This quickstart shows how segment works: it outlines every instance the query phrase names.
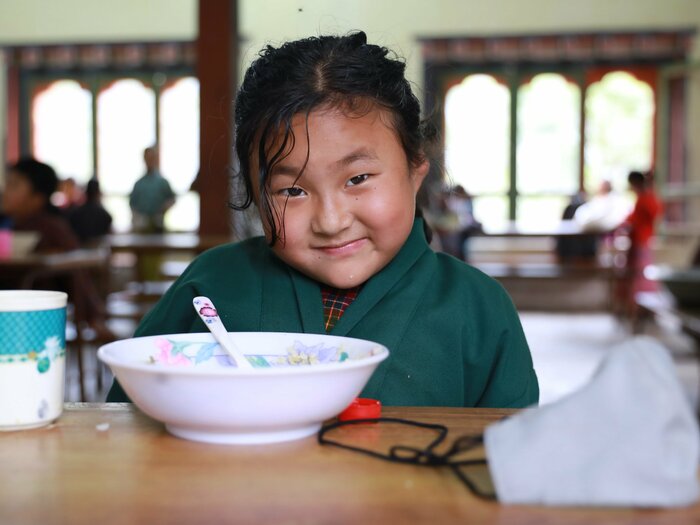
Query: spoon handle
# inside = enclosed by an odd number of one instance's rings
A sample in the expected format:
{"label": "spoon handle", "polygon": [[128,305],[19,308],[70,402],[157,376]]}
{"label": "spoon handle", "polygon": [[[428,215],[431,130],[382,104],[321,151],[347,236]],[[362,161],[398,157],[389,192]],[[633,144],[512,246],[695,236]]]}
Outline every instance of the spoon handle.
{"label": "spoon handle", "polygon": [[248,369],[254,368],[240,349],[235,344],[223,324],[212,302],[208,297],[202,296],[198,296],[193,299],[193,306],[200,318],[205,324],[219,344],[227,351],[236,364],[237,368]]}

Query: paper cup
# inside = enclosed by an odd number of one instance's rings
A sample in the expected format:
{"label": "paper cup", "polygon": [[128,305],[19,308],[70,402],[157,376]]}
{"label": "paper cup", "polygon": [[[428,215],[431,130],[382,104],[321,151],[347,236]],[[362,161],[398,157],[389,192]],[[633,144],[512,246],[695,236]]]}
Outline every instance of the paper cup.
{"label": "paper cup", "polygon": [[65,373],[65,339],[67,295],[63,292],[27,290],[0,291],[0,430],[18,430],[34,428],[48,424],[60,416],[63,408]]}

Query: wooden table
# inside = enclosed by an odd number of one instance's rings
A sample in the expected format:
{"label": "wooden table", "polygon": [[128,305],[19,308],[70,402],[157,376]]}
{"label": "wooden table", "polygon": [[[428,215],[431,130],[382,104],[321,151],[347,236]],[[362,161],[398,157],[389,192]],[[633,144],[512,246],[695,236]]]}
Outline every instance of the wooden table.
{"label": "wooden table", "polygon": [[136,281],[141,284],[154,279],[153,272],[144,269],[144,261],[156,259],[156,266],[160,266],[159,257],[164,254],[183,254],[188,259],[208,249],[234,241],[233,236],[223,235],[200,235],[196,233],[174,233],[152,234],[128,233],[119,233],[106,236],[106,240],[113,252],[133,254],[136,258]]}
{"label": "wooden table", "polygon": [[562,220],[549,227],[530,228],[521,226],[513,221],[509,221],[504,227],[496,229],[497,228],[486,229],[482,232],[477,232],[473,235],[481,236],[498,237],[583,237],[604,235],[611,232],[596,230],[586,230],[577,222],[573,220]]}
{"label": "wooden table", "polygon": [[[0,524],[60,524],[257,523],[401,524],[405,523],[516,524],[680,524],[700,522],[700,505],[678,510],[588,509],[564,509],[502,505],[474,497],[452,472],[408,465],[393,464],[340,449],[319,446],[314,437],[288,443],[263,446],[221,446],[184,441],[166,434],[163,426],[145,416],[130,405],[70,404],[54,426],[24,432],[0,433]],[[384,415],[447,424],[451,437],[480,432],[485,426],[511,412],[507,410],[430,408],[386,408]],[[419,430],[371,425],[340,430],[355,433],[356,443],[368,446],[402,443],[417,444]],[[97,430],[100,424],[109,424],[108,430]]]}
{"label": "wooden table", "polygon": [[218,235],[200,235],[196,233],[174,233],[152,234],[126,233],[110,234],[105,238],[114,252],[132,252],[137,254],[148,253],[181,252],[188,252],[199,253],[210,248],[233,241],[232,236]]}
{"label": "wooden table", "polygon": [[0,258],[0,271],[2,275],[3,281],[11,279],[15,286],[22,289],[31,288],[33,283],[39,278],[52,275],[69,273],[77,270],[94,269],[104,269],[108,263],[109,251],[102,248],[92,248],[88,249],[78,249],[65,252],[49,254],[30,253],[25,255]]}

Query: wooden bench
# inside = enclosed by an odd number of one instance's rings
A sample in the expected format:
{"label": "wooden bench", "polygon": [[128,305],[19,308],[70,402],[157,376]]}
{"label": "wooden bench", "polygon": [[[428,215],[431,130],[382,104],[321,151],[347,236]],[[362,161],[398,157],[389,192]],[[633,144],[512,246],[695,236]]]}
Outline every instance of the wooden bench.
{"label": "wooden bench", "polygon": [[613,266],[601,264],[561,264],[554,262],[480,262],[472,265],[499,281],[509,293],[517,307],[523,310],[564,311],[583,310],[615,310],[616,285],[619,274]]}

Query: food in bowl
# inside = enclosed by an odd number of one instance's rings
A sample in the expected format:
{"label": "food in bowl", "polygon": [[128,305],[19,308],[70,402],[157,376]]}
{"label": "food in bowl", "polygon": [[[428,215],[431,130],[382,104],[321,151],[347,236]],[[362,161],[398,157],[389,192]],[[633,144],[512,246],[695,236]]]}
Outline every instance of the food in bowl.
{"label": "food in bowl", "polygon": [[301,438],[316,433],[324,420],[334,417],[347,407],[362,390],[376,368],[389,354],[386,347],[370,341],[345,337],[312,334],[256,332],[238,332],[231,335],[253,365],[254,369],[240,369],[235,366],[210,333],[176,334],[128,339],[101,346],[97,356],[109,366],[129,397],[144,413],[164,423],[169,432],[182,438],[213,443],[242,444],[261,444]]}
{"label": "food in bowl", "polygon": [[[236,367],[235,361],[223,350],[218,350],[216,356],[213,351],[221,346],[216,342],[186,341],[174,341],[162,336],[154,341],[158,351],[150,356],[149,362],[153,364],[158,363],[181,366],[200,365],[212,358],[216,359],[218,365],[226,367]],[[343,345],[327,345],[322,342],[312,345],[306,345],[298,340],[294,340],[293,344],[287,348],[286,354],[246,354],[247,360],[255,367],[294,366],[319,364],[337,362],[342,362],[350,358],[349,354],[343,350]],[[377,351],[381,351],[378,346]]]}

